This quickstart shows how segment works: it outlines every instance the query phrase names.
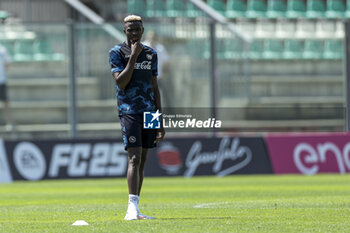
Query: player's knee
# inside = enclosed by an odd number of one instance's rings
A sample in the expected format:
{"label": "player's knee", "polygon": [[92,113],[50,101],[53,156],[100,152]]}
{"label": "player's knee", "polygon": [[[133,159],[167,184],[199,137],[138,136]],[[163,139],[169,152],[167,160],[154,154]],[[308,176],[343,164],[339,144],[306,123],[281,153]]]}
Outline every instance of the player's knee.
{"label": "player's knee", "polygon": [[130,166],[135,167],[139,167],[140,165],[140,161],[141,163],[140,158],[140,156],[138,155],[132,155],[131,157],[130,155],[129,164]]}

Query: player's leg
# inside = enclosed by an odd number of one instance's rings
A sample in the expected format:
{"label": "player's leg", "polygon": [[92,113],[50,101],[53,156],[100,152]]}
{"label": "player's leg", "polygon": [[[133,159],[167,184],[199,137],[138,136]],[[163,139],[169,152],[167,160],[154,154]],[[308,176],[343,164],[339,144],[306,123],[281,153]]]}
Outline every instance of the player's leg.
{"label": "player's leg", "polygon": [[140,170],[141,158],[142,148],[140,147],[129,147],[128,149],[127,147],[128,155],[128,163],[127,178],[128,182],[129,194],[135,195],[139,195],[139,191],[140,177]]}
{"label": "player's leg", "polygon": [[140,165],[142,148],[140,147],[129,147],[127,148],[128,154],[128,164],[127,177],[129,192],[129,196],[128,207],[127,212],[125,218],[127,220],[135,220],[139,218],[139,212],[138,205],[139,199],[138,194],[140,177],[139,176],[139,169]]}
{"label": "player's leg", "polygon": [[128,164],[127,177],[129,192],[129,194],[134,195],[138,195],[139,185],[139,169],[141,161],[142,143],[142,129],[139,127],[138,118],[134,115],[125,114],[120,117],[120,121],[122,129],[122,133],[124,145],[128,153]]}
{"label": "player's leg", "polygon": [[120,117],[120,121],[122,128],[122,132],[123,140],[125,148],[128,152],[128,162],[127,179],[128,183],[129,195],[128,208],[126,213],[125,220],[134,220],[139,219],[138,201],[139,179],[139,170],[141,159],[141,154],[142,150],[141,143],[141,130],[137,118],[133,115],[124,115]]}
{"label": "player's leg", "polygon": [[153,148],[156,146],[155,140],[156,138],[156,131],[152,129],[143,129],[142,132],[142,146],[141,161],[139,173],[140,175],[140,182],[139,186],[138,195],[140,196],[142,186],[144,175],[144,169],[146,162],[148,153],[148,149]]}
{"label": "player's leg", "polygon": [[[148,150],[150,148],[152,148],[156,146],[155,142],[156,136],[155,130],[144,129],[142,132],[142,152],[140,168],[139,172],[140,176],[139,192],[137,193],[140,195],[144,177],[144,168],[147,160]],[[146,219],[157,219],[154,217],[152,217],[139,213],[139,216]]]}
{"label": "player's leg", "polygon": [[139,184],[138,195],[140,196],[142,186],[143,182],[144,174],[144,169],[147,158],[148,152],[148,148],[142,148],[141,157],[140,165],[139,170],[139,179],[140,177]]}

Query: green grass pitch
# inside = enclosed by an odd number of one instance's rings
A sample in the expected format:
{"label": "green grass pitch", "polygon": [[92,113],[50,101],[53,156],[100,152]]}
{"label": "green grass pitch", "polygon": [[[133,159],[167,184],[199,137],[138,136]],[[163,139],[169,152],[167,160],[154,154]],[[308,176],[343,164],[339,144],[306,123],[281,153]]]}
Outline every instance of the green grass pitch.
{"label": "green grass pitch", "polygon": [[[189,179],[181,178],[146,178],[140,202],[140,209],[143,214],[159,217],[155,220],[124,221],[123,219],[127,206],[127,185],[125,179],[70,180],[31,182],[16,182],[12,184],[0,184],[0,232],[132,232],[275,232],[350,232],[350,175],[284,176],[252,176],[231,176],[222,178],[210,177],[197,177]],[[90,226],[71,226],[75,220],[85,220]]]}

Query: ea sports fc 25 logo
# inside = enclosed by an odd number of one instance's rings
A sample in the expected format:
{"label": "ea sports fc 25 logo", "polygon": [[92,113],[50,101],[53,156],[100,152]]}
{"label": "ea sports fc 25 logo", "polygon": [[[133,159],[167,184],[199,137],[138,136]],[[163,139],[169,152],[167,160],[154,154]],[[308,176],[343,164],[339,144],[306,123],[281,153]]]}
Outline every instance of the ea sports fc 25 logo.
{"label": "ea sports fc 25 logo", "polygon": [[143,117],[143,128],[146,129],[160,129],[161,125],[161,112],[160,114],[158,109],[156,112],[144,112]]}

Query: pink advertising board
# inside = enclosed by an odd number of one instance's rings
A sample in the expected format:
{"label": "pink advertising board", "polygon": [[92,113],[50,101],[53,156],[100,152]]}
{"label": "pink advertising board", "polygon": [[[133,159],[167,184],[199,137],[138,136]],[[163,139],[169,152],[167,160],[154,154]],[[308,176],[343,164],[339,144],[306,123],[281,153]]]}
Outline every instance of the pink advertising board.
{"label": "pink advertising board", "polygon": [[350,173],[350,133],[316,133],[285,134],[268,134],[265,139],[272,166],[275,174],[304,174],[311,175],[319,173]]}

